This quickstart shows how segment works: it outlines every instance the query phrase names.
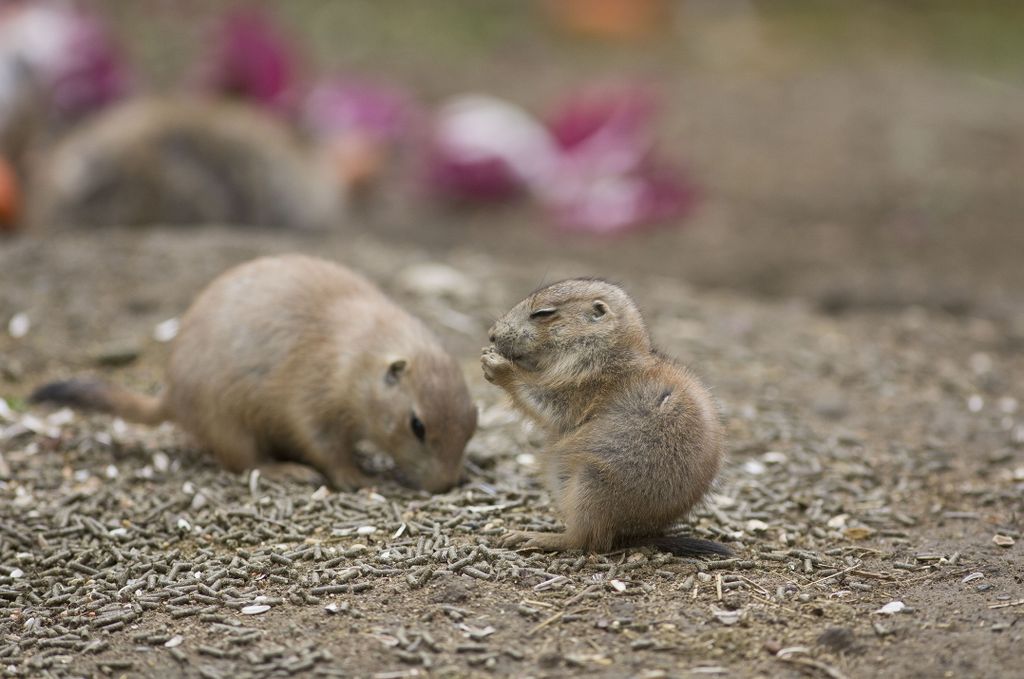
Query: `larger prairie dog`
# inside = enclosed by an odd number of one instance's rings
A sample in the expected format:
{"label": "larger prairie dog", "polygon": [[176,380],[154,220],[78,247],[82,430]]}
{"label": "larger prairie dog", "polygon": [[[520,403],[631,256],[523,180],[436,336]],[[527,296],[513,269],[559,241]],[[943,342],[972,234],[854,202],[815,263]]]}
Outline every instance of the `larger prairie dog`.
{"label": "larger prairie dog", "polygon": [[50,149],[31,170],[30,222],[44,227],[70,225],[91,226],[133,226],[157,224],[230,224],[267,227],[328,228],[338,221],[345,192],[344,180],[330,152],[303,141],[281,121],[253,107],[239,103],[193,99],[135,99],[100,112]]}
{"label": "larger prairie dog", "polygon": [[291,255],[256,259],[233,268],[214,280],[198,297],[183,318],[171,352],[165,389],[159,397],[143,396],[94,379],[75,379],[42,386],[31,398],[108,412],[142,423],[176,422],[211,450],[224,467],[236,471],[288,460],[313,466],[339,488],[354,488],[368,483],[354,459],[354,445],[366,439],[393,456],[399,472],[410,484],[436,493],[448,489],[460,479],[464,449],[475,429],[477,415],[459,366],[421,322],[397,306],[367,279],[334,263],[306,256]]}
{"label": "larger prairie dog", "polygon": [[503,543],[553,551],[578,549],[601,552],[617,547],[649,544],[680,554],[729,553],[723,545],[707,540],[662,535],[666,528],[689,512],[707,492],[718,471],[723,457],[722,428],[712,396],[690,372],[656,351],[637,306],[621,287],[596,279],[572,279],[546,286],[522,300],[490,329],[491,345],[483,350],[482,367],[486,378],[509,393],[514,405],[546,431],[549,441],[541,456],[542,473],[567,530],[560,533],[514,532],[504,536]]}

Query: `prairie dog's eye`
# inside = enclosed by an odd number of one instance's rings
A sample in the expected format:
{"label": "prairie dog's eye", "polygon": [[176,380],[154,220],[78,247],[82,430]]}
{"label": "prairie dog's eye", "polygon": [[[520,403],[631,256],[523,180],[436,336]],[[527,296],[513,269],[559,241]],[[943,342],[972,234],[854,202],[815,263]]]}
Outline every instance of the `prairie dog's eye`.
{"label": "prairie dog's eye", "polygon": [[424,423],[413,413],[410,420],[410,428],[419,441],[424,442],[426,432]]}
{"label": "prairie dog's eye", "polygon": [[531,320],[535,319],[546,318],[550,317],[557,313],[557,308],[543,308],[535,311],[530,314],[529,317]]}

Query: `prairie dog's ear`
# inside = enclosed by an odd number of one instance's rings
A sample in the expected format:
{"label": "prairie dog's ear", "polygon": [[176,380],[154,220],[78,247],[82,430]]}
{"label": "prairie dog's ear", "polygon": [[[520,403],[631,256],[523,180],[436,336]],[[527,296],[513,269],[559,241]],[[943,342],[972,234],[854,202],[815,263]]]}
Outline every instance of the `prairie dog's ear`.
{"label": "prairie dog's ear", "polygon": [[609,311],[609,306],[601,299],[593,301],[592,307],[591,318],[596,321],[606,315]]}
{"label": "prairie dog's ear", "polygon": [[408,364],[407,360],[403,358],[394,358],[390,360],[387,371],[385,375],[385,382],[390,385],[394,385],[398,383],[402,374],[405,370]]}

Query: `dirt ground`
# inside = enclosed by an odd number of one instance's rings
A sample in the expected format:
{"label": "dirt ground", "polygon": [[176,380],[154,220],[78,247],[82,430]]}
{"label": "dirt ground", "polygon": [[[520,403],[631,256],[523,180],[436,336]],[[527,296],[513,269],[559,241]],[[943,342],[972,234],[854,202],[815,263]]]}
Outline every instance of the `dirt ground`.
{"label": "dirt ground", "polygon": [[[690,518],[689,531],[729,542],[737,557],[720,563],[687,560],[643,550],[599,556],[529,554],[500,549],[493,540],[509,526],[557,527],[547,497],[531,473],[536,440],[479,372],[475,357],[490,320],[540,281],[594,270],[587,261],[540,257],[513,261],[472,245],[429,257],[422,249],[356,232],[321,238],[232,232],[230,229],[32,235],[3,244],[3,312],[27,311],[32,327],[22,339],[0,338],[4,391],[11,409],[0,414],[3,455],[0,518],[0,605],[5,609],[0,657],[10,676],[531,676],[904,676],[1019,676],[1024,588],[1020,523],[1024,477],[1024,422],[1019,415],[1024,359],[1006,321],[920,307],[823,313],[815,302],[695,288],[680,280],[637,270],[612,272],[639,298],[659,346],[696,368],[721,400],[729,434],[729,464],[709,505]],[[43,379],[91,370],[146,390],[156,389],[167,346],[151,338],[156,324],[179,315],[194,293],[222,268],[262,253],[312,251],[361,268],[438,330],[461,360],[481,412],[481,427],[469,450],[469,482],[434,498],[382,481],[376,489],[349,495],[223,473],[170,426],[153,431],[104,419],[24,410],[20,398]],[[454,290],[430,288],[423,263],[450,266],[469,283]],[[877,612],[895,600],[906,605],[897,615]],[[1016,541],[1010,548],[992,543],[996,534]],[[262,604],[270,610],[249,616],[241,611]]]}
{"label": "dirt ground", "polygon": [[[503,95],[540,106],[574,83],[599,74],[646,73],[665,83],[669,110],[662,129],[704,189],[705,201],[687,224],[621,240],[573,241],[550,233],[528,207],[451,214],[390,188],[331,235],[254,232],[223,227],[38,231],[0,240],[0,671],[19,677],[476,677],[1024,677],[1024,311],[1020,179],[1024,174],[1024,98],[1019,69],[951,67],[894,28],[875,39],[907,50],[897,61],[834,35],[813,66],[774,23],[755,29],[730,16],[697,17],[682,54],[663,46],[633,58],[561,43],[505,16],[471,26],[474,36],[421,41],[431,60],[407,51],[406,24],[379,22],[377,3],[362,3],[366,24],[319,21],[310,45],[412,81],[428,99],[503,83]],[[154,338],[215,274],[256,255],[294,251],[314,253],[357,267],[436,329],[462,365],[480,410],[480,429],[468,448],[467,483],[435,497],[404,489],[382,476],[378,487],[353,494],[223,472],[171,425],[150,430],[97,416],[29,409],[24,400],[35,384],[89,372],[150,392],[158,390],[168,345]],[[538,284],[581,273],[621,281],[640,302],[659,348],[691,366],[714,389],[727,424],[729,459],[714,495],[680,530],[729,543],[736,558],[711,563],[640,550],[605,555],[535,554],[496,547],[508,528],[557,529],[549,498],[534,474],[538,439],[479,372],[478,355],[491,321]],[[131,48],[151,60],[186,52],[166,2],[156,8],[110,0],[132,32]],[[458,2],[416,15],[421,36],[440,30],[437,16],[464,29]],[[329,15],[350,3],[294,3]],[[907,26],[870,13],[878,25]]]}

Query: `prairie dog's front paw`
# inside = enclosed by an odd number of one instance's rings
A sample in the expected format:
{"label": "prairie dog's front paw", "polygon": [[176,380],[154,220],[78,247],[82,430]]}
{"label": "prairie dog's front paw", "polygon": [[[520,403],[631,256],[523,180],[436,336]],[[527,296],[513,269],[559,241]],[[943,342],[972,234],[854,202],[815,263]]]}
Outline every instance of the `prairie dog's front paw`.
{"label": "prairie dog's front paw", "polygon": [[481,360],[481,364],[485,378],[492,383],[499,383],[505,380],[511,375],[513,368],[512,363],[498,353],[492,345],[482,350]]}

